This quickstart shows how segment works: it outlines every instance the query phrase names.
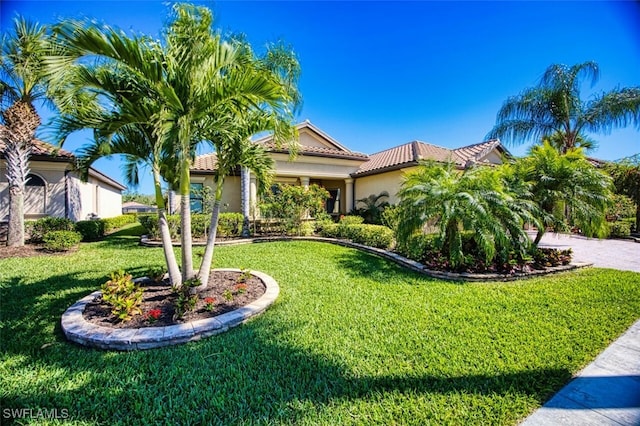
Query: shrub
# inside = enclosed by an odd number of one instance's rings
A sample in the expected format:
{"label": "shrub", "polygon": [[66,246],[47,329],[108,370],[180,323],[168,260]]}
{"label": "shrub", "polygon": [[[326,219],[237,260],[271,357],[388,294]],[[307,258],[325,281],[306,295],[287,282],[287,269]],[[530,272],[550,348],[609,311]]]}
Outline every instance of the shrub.
{"label": "shrub", "polygon": [[108,218],[102,219],[98,219],[104,222],[105,232],[110,232],[117,229],[121,228],[126,225],[135,222],[137,218],[135,214],[125,214],[119,216]]}
{"label": "shrub", "polygon": [[399,209],[398,205],[391,205],[383,210],[381,214],[381,218],[382,224],[390,228],[395,232],[397,229],[399,218]]}
{"label": "shrub", "polygon": [[[158,223],[158,214],[151,214],[149,215],[138,215],[137,219],[144,228],[146,233],[150,238],[155,239],[160,239],[160,233]],[[180,218],[179,215],[168,215],[167,220],[170,234],[172,239],[176,239],[178,237],[179,233]]]}
{"label": "shrub", "polygon": [[[192,237],[197,238],[206,238],[208,231],[211,216],[206,214],[191,214],[191,231]],[[172,216],[172,218],[176,217],[179,223],[179,215],[177,216]]]}
{"label": "shrub", "polygon": [[74,231],[74,223],[70,219],[55,217],[47,217],[28,223],[27,227],[30,234],[30,241],[33,243],[41,243],[45,235],[52,231]]}
{"label": "shrub", "polygon": [[386,249],[392,246],[394,241],[393,232],[385,226],[379,225],[358,224],[346,225],[343,222],[338,224],[329,224],[324,226],[321,231],[321,236],[329,238],[341,238],[348,239],[356,243],[378,248]]}
{"label": "shrub", "polygon": [[244,217],[241,213],[234,213],[227,212],[223,213],[220,213],[218,226],[217,229],[217,236],[224,237],[231,237],[240,235],[242,228]]}
{"label": "shrub", "polygon": [[427,257],[431,257],[437,251],[435,242],[436,234],[431,234],[415,233],[402,242],[398,241],[396,248],[396,251],[403,256],[418,262],[424,262]]}
{"label": "shrub", "polygon": [[82,238],[79,232],[63,230],[61,231],[51,231],[44,235],[43,240],[45,249],[49,251],[53,251],[57,252],[62,251],[67,251],[78,245]]}
{"label": "shrub", "polygon": [[317,185],[313,184],[306,188],[302,186],[277,184],[272,187],[272,192],[267,194],[263,198],[263,202],[260,207],[263,216],[267,219],[277,219],[283,222],[282,227],[287,233],[292,233],[298,235],[302,234],[302,224],[307,216],[314,218],[324,214],[324,204],[329,195],[328,191]]}
{"label": "shrub", "polygon": [[621,220],[617,221],[608,223],[609,229],[609,237],[614,238],[622,238],[630,236],[631,232],[631,223],[628,221],[624,221]]}
{"label": "shrub", "polygon": [[345,216],[341,216],[339,222],[340,225],[354,225],[363,224],[364,220],[364,218],[360,216],[352,215],[349,215]]}
{"label": "shrub", "polygon": [[112,314],[122,321],[129,321],[134,315],[142,313],[140,306],[142,301],[143,291],[138,284],[132,280],[132,276],[121,270],[112,273],[110,280],[103,284],[101,288],[103,293],[102,297],[103,301],[112,307]]}
{"label": "shrub", "polygon": [[75,230],[81,234],[83,241],[93,241],[101,239],[105,234],[105,222],[102,220],[88,220],[76,222],[75,226]]}

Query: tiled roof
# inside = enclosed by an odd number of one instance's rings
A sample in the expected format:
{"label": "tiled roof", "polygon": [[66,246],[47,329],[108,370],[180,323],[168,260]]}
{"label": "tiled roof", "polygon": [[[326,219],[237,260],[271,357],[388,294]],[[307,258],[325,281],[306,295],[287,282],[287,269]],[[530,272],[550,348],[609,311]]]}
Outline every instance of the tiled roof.
{"label": "tiled roof", "polygon": [[372,174],[379,172],[396,169],[417,164],[421,160],[431,159],[444,162],[450,159],[456,160],[453,152],[449,149],[418,141],[415,141],[398,146],[370,155],[370,160],[362,165],[354,175]]}
{"label": "tiled roof", "polygon": [[191,168],[192,171],[214,171],[217,166],[217,153],[204,154],[206,155],[197,156]]}
{"label": "tiled roof", "polygon": [[[74,157],[73,153],[43,141],[36,139],[32,141],[32,149],[31,156],[38,156],[55,158],[64,159],[73,159]],[[0,153],[4,153],[5,148],[5,144],[0,137]],[[0,132],[3,132],[5,128],[4,126],[0,125]]]}
{"label": "tiled roof", "polygon": [[[358,159],[363,159],[365,160],[369,158],[366,154],[345,150],[334,149],[326,147],[299,145],[298,149],[298,153],[302,155],[321,156],[335,158]],[[283,147],[278,147],[274,142],[268,141],[262,143],[262,144],[267,152],[280,153],[289,153],[289,150]]]}
{"label": "tiled roof", "polygon": [[492,150],[501,146],[499,140],[491,140],[453,150],[446,148],[423,142],[415,141],[388,149],[371,155],[369,161],[363,164],[353,176],[369,175],[410,166],[417,165],[420,160],[432,160],[440,162],[453,161],[458,167],[465,167],[468,163],[477,161],[485,156]]}
{"label": "tiled roof", "polygon": [[487,141],[455,149],[453,151],[458,158],[458,162],[463,166],[470,162],[475,162],[484,157],[493,150],[501,146],[500,140],[492,139]]}

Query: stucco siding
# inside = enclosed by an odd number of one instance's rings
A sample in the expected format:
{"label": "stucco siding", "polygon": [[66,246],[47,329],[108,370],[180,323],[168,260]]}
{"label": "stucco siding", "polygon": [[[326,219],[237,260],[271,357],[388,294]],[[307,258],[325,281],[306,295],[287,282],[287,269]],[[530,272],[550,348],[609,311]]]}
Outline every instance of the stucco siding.
{"label": "stucco siding", "polygon": [[365,198],[372,194],[377,195],[384,191],[389,192],[389,198],[388,202],[391,204],[397,204],[399,200],[397,194],[400,188],[403,174],[412,168],[392,171],[359,178],[355,178],[355,200]]}

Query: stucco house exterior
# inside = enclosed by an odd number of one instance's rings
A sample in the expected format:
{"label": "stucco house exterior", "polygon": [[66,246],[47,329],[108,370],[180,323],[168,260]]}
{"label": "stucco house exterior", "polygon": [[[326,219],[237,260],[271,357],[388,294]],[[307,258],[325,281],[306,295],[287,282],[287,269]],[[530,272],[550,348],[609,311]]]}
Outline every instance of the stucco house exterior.
{"label": "stucco house exterior", "polygon": [[[65,217],[75,221],[88,219],[93,216],[104,218],[122,215],[122,191],[126,188],[118,182],[95,169],[90,169],[88,182],[82,182],[77,173],[72,170],[75,159],[73,153],[39,140],[34,140],[29,164],[30,170],[25,190],[25,220],[36,219],[49,216],[58,217]],[[4,143],[0,140],[0,222],[8,221],[9,205],[9,189],[6,174],[6,164],[4,158]]]}
{"label": "stucco house exterior", "polygon": [[[280,183],[307,186],[315,183],[328,190],[331,196],[326,205],[328,214],[345,214],[357,207],[357,200],[385,191],[389,193],[389,203],[394,204],[398,202],[397,193],[400,188],[403,174],[418,166],[420,160],[452,161],[462,169],[472,164],[501,164],[504,155],[510,155],[498,140],[490,140],[453,150],[418,141],[414,141],[369,155],[352,151],[307,120],[297,126],[299,137],[299,152],[292,162],[288,150],[276,147],[270,135],[254,141],[263,145],[275,161],[274,183]],[[216,153],[197,156],[191,170],[192,185],[196,190],[204,185],[215,188]],[[226,178],[223,190],[223,211],[241,212],[241,180],[239,172]],[[259,218],[256,178],[251,174],[248,187],[252,218]],[[174,197],[172,209],[177,210],[178,197]],[[192,205],[197,206],[199,200],[192,200]]]}

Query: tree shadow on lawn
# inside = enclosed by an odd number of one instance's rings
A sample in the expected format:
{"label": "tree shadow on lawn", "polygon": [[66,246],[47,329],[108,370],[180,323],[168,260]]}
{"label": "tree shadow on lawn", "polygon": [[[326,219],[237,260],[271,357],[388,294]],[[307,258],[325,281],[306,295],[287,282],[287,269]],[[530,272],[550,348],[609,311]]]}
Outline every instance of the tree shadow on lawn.
{"label": "tree shadow on lawn", "polygon": [[[527,414],[532,399],[540,404],[572,376],[566,369],[542,368],[516,372],[480,373],[476,372],[451,377],[445,374],[403,375],[392,374],[370,375],[357,373],[341,357],[338,350],[319,352],[312,345],[301,343],[295,330],[277,304],[262,316],[226,333],[190,344],[147,351],[124,353],[85,348],[66,341],[60,328],[60,316],[66,308],[95,288],[95,281],[80,279],[73,274],[52,277],[32,285],[3,285],[3,321],[2,357],[6,364],[1,404],[3,408],[66,409],[73,419],[106,424],[146,424],[156,422],[171,424],[228,424],[270,422],[296,423],[317,421],[317,416],[339,404],[368,400],[364,406],[381,401],[393,404],[392,394],[408,400],[404,410],[421,410],[420,405],[411,403],[418,395],[437,402],[438,396],[456,394],[462,398],[473,397],[503,398],[502,402],[491,405],[498,416],[522,416]],[[472,420],[479,415],[472,405],[478,401],[469,400],[464,408]],[[387,365],[370,366],[373,371],[392,371],[394,360],[389,359]],[[503,413],[505,400],[516,412]],[[377,421],[394,421],[392,413]]]}
{"label": "tree shadow on lawn", "polygon": [[352,249],[341,254],[336,258],[336,262],[346,273],[355,278],[360,277],[365,277],[379,283],[388,284],[390,275],[396,277],[405,284],[419,281],[420,283],[437,282],[441,283],[443,281],[416,272],[397,264],[391,260],[369,253],[355,249]]}

